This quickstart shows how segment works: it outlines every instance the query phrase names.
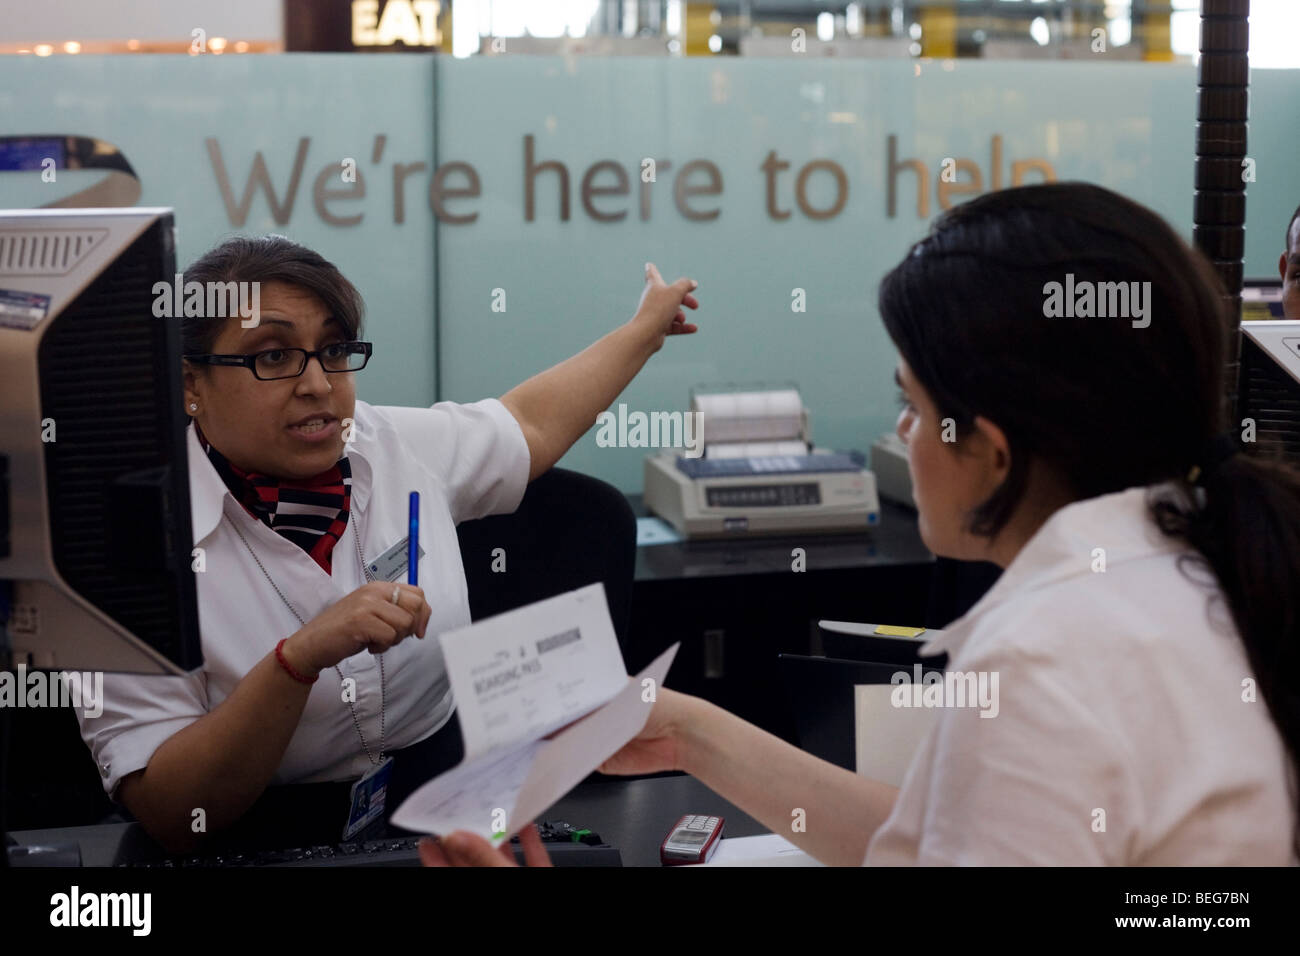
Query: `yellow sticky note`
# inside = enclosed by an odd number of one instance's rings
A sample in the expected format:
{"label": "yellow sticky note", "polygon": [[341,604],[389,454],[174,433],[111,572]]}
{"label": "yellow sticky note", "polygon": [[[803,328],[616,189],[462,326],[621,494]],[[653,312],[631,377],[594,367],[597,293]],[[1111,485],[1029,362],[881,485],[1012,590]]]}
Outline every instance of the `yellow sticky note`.
{"label": "yellow sticky note", "polygon": [[878,625],[873,633],[876,635],[911,638],[915,638],[924,633],[925,628],[884,625]]}

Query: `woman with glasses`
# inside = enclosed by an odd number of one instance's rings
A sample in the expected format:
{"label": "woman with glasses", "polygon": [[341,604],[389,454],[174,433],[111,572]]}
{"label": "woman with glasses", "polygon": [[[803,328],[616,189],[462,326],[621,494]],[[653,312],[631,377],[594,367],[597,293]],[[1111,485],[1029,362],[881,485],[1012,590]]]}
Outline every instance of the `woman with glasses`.
{"label": "woman with glasses", "polygon": [[[360,829],[368,806],[396,807],[403,794],[460,759],[460,736],[439,642],[428,637],[470,622],[468,599],[455,528],[457,522],[515,510],[529,481],[549,469],[591,425],[670,334],[693,333],[682,308],[697,308],[691,279],[667,285],[651,264],[634,318],[578,354],[496,398],[465,405],[443,402],[430,408],[378,407],[357,399],[355,377],[372,355],[371,343],[360,340],[362,303],[356,288],[325,258],[282,237],[234,238],[206,253],[186,271],[184,282],[259,283],[260,311],[253,319],[186,317],[183,322],[193,536],[204,668],[183,678],[106,675],[103,714],[81,723],[107,792],[171,851],[188,851],[222,830],[226,846],[248,841],[333,842]],[[420,491],[419,588],[404,583],[409,494]]]}

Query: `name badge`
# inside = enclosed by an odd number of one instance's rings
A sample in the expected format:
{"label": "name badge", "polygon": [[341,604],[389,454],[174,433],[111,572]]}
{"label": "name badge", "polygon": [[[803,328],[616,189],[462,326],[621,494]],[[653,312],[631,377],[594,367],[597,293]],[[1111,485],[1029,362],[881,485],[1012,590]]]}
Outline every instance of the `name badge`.
{"label": "name badge", "polygon": [[[409,534],[403,538],[368,565],[369,571],[376,579],[393,582],[407,580]],[[418,553],[422,560],[425,553],[421,546]]]}
{"label": "name badge", "polygon": [[357,781],[351,788],[351,805],[347,823],[343,832],[343,840],[348,841],[384,815],[386,791],[392,769],[393,757],[386,757]]}

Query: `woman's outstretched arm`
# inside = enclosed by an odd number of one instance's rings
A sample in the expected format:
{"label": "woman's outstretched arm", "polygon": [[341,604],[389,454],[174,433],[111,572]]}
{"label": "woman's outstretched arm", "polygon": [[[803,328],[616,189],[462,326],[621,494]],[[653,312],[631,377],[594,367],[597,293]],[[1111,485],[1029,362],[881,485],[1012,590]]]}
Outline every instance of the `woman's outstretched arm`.
{"label": "woman's outstretched arm", "polygon": [[646,263],[646,283],[637,311],[632,319],[572,357],[528,379],[502,396],[501,401],[518,422],[527,442],[531,459],[529,481],[551,468],[594,423],[598,414],[610,405],[660,347],[667,335],[693,333],[698,327],[685,321],[683,308],[698,308],[698,302],[691,293],[699,284],[685,277],[666,285],[653,264]]}

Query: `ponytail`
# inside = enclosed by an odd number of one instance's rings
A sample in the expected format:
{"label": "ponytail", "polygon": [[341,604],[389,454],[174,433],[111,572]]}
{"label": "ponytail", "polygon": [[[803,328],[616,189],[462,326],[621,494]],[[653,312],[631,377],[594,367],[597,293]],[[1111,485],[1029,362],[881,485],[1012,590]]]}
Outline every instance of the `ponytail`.
{"label": "ponytail", "polygon": [[[1167,500],[1153,503],[1156,523],[1166,534],[1185,538],[1213,569],[1245,649],[1260,693],[1295,765],[1300,767],[1300,470],[1279,461],[1240,452],[1205,470],[1198,483],[1204,492],[1200,509],[1182,510]],[[1291,836],[1296,852],[1300,856],[1300,826]]]}

